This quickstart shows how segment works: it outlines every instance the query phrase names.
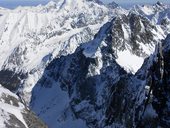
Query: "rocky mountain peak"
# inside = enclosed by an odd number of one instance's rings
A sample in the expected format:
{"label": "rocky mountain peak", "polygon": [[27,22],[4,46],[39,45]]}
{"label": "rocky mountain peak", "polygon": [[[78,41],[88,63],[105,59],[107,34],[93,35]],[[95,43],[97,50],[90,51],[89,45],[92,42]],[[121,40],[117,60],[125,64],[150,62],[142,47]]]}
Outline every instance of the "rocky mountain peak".
{"label": "rocky mountain peak", "polygon": [[159,1],[158,0],[156,4],[159,6],[163,6],[165,5],[161,2]]}
{"label": "rocky mountain peak", "polygon": [[107,6],[111,8],[115,8],[118,7],[118,4],[113,1],[107,4]]}
{"label": "rocky mountain peak", "polygon": [[89,1],[94,2],[100,4],[105,4],[100,0],[86,0],[84,1]]}

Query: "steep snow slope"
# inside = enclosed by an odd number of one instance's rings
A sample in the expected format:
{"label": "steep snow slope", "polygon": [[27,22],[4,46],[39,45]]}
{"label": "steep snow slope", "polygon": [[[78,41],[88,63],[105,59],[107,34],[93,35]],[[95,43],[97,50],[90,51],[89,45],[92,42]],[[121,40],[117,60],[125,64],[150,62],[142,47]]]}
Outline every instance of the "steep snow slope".
{"label": "steep snow slope", "polygon": [[25,107],[23,103],[22,104],[18,96],[6,89],[0,85],[0,114],[1,112],[0,121],[0,127],[3,128],[9,128],[13,127],[24,128],[31,128],[33,126],[39,128],[46,128],[46,126],[32,113],[29,109]]}

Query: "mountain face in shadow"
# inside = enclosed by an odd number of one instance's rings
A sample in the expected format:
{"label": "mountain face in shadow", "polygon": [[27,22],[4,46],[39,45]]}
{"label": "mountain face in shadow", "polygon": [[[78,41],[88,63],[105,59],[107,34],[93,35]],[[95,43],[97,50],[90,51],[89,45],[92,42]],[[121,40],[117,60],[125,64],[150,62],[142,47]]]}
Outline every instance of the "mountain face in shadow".
{"label": "mountain face in shadow", "polygon": [[[99,127],[103,128],[107,126],[112,127],[146,127],[169,126],[168,122],[163,123],[164,118],[168,118],[168,115],[161,116],[163,113],[159,111],[158,104],[159,102],[155,103],[155,99],[150,97],[156,97],[163,104],[163,108],[167,109],[165,102],[169,102],[166,99],[168,95],[162,96],[162,94],[158,95],[159,91],[154,82],[150,82],[150,76],[152,80],[161,82],[160,77],[156,78],[152,75],[147,75],[148,72],[157,72],[157,76],[164,70],[158,65],[160,61],[156,61],[155,63],[152,55],[146,60],[140,70],[134,75],[131,73],[126,71],[120,66],[116,60],[118,58],[117,53],[113,51],[112,47],[115,48],[115,42],[113,45],[112,41],[115,40],[115,33],[114,29],[119,29],[114,26],[118,19],[114,19],[103,26],[95,37],[93,41],[83,44],[76,49],[75,53],[69,55],[54,59],[46,68],[41,79],[37,83],[32,92],[32,97],[30,106],[32,110],[36,112],[39,117],[47,123],[51,127],[66,125],[71,119],[74,126],[84,125],[84,121],[88,127]],[[157,58],[163,63],[162,57],[159,56],[160,52],[164,56],[163,52],[157,50],[153,53],[159,57]],[[160,49],[162,49],[162,45],[155,45]],[[123,50],[127,49],[125,43],[124,45]],[[155,65],[157,65],[154,69],[150,68]],[[137,44],[131,43],[132,47]],[[138,52],[133,51],[136,56]],[[130,20],[129,20],[132,24],[136,24]],[[148,114],[147,111],[153,111]],[[117,48],[120,47],[120,42]],[[162,93],[165,91],[163,88]],[[151,39],[152,42],[153,37]]]}

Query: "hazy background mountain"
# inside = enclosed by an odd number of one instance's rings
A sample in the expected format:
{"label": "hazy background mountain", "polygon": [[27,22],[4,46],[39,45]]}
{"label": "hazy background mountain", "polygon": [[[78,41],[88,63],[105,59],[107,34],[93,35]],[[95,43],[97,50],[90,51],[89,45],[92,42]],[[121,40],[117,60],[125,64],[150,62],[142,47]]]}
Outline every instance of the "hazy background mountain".
{"label": "hazy background mountain", "polygon": [[[44,5],[48,3],[48,2],[52,0],[0,0],[0,5],[1,7],[12,8],[12,9],[17,7],[18,6],[35,6],[40,4]],[[129,1],[121,0],[114,0],[114,2],[115,2],[120,5],[127,8],[134,6],[132,5],[141,4],[153,4],[157,2],[159,0],[141,0],[143,1],[139,0],[133,0]],[[170,1],[166,0],[161,0],[159,1],[167,4],[170,4]],[[105,3],[109,3],[113,1],[113,0],[100,0]]]}

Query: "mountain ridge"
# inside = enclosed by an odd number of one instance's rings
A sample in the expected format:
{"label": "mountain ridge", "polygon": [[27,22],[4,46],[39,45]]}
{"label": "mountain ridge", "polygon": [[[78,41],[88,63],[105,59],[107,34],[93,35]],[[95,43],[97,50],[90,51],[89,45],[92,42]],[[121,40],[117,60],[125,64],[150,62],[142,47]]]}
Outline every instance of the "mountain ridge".
{"label": "mountain ridge", "polygon": [[[92,127],[90,128],[134,127],[165,126],[169,127],[168,120],[163,123],[157,120],[162,120],[169,118],[164,112],[160,111],[158,103],[148,97],[153,97],[162,103],[161,98],[163,97],[162,110],[169,112],[168,108],[163,101],[170,102],[165,98],[169,95],[162,95],[164,93],[169,93],[165,89],[161,87],[161,95],[156,94],[160,91],[152,86],[158,86],[152,82],[156,81],[160,86],[162,81],[166,83],[168,78],[165,72],[169,73],[168,66],[169,43],[160,45],[163,39],[167,43],[169,39],[168,33],[170,32],[169,13],[169,8],[161,4],[157,4],[152,6],[137,6],[129,10],[124,9],[115,5],[104,5],[95,1],[77,1],[61,0],[58,2],[51,2],[47,5],[34,7],[20,7],[9,11],[0,10],[0,25],[2,28],[0,31],[0,48],[1,52],[0,73],[0,84],[17,94],[22,99],[23,103],[36,113],[50,128],[61,127]],[[166,63],[167,69],[163,69],[161,63]],[[159,77],[162,72],[165,76]],[[150,94],[150,90],[154,92],[154,94]],[[149,110],[153,111],[147,115]],[[157,81],[160,77],[163,80]],[[149,119],[150,123],[146,124]]]}

